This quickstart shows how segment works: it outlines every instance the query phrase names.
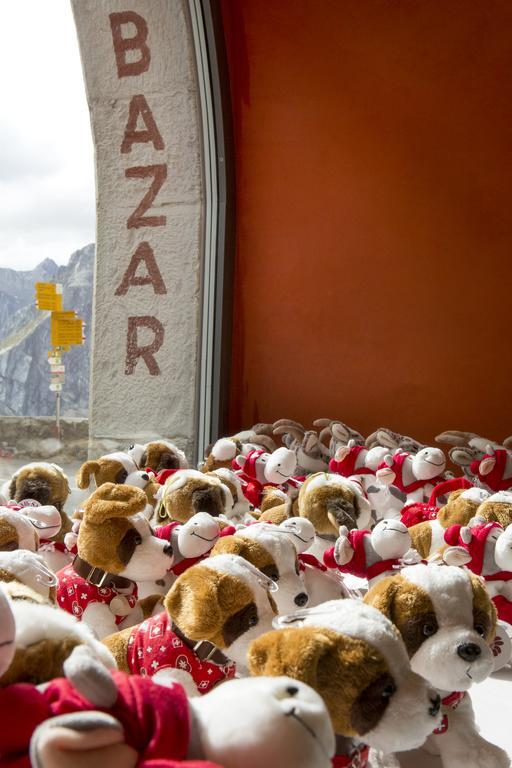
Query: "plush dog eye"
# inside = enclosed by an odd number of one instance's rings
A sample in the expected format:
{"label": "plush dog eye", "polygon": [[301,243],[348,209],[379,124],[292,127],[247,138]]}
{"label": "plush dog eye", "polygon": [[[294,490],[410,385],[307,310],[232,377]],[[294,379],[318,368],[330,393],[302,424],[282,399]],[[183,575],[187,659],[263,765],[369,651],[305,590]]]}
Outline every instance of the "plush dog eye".
{"label": "plush dog eye", "polygon": [[435,634],[437,630],[436,626],[432,623],[425,623],[423,626],[422,631],[424,636],[426,637],[430,637]]}
{"label": "plush dog eye", "polygon": [[253,627],[257,625],[258,621],[258,617],[253,615],[248,618],[248,625],[249,627]]}
{"label": "plush dog eye", "polygon": [[382,697],[385,698],[391,698],[396,691],[396,687],[393,683],[389,683],[384,689],[382,693]]}
{"label": "plush dog eye", "polygon": [[476,632],[483,637],[486,633],[486,628],[481,624],[476,624],[475,627],[474,626]]}
{"label": "plush dog eye", "polygon": [[142,544],[142,537],[140,534],[136,534],[134,538],[135,545],[138,546]]}

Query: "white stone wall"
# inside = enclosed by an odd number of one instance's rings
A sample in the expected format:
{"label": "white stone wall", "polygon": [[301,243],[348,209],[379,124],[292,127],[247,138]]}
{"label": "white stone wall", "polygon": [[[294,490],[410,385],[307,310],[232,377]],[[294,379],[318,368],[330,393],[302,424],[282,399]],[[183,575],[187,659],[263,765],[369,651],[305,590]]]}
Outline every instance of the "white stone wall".
{"label": "white stone wall", "polygon": [[[186,0],[72,0],[83,64],[96,153],[97,195],[97,258],[95,282],[90,422],[91,452],[129,441],[143,442],[156,436],[173,438],[192,455],[195,434],[200,316],[200,282],[203,197],[200,140],[200,117],[196,83],[194,51]],[[152,203],[140,205],[153,185]]]}

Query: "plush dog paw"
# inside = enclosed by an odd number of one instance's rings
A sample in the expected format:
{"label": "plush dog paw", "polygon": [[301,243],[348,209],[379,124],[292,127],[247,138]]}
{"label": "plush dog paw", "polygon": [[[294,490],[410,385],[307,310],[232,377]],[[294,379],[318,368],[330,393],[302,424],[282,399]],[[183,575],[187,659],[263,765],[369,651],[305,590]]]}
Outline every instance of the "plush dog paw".
{"label": "plush dog paw", "polygon": [[353,558],[354,551],[348,537],[348,530],[346,526],[340,526],[339,531],[339,536],[334,545],[334,558],[337,564],[341,566],[346,565]]}
{"label": "plush dog paw", "polygon": [[89,647],[82,645],[76,647],[64,663],[63,667],[66,677],[81,694],[94,706],[107,708],[113,706],[118,696],[117,687],[110,673],[93,654]]}
{"label": "plush dog paw", "polygon": [[92,711],[69,714],[53,718],[44,722],[33,733],[30,744],[30,762],[33,768],[89,768],[94,765],[104,768],[135,768],[138,760],[137,752],[124,743],[124,732],[120,723],[108,714]]}

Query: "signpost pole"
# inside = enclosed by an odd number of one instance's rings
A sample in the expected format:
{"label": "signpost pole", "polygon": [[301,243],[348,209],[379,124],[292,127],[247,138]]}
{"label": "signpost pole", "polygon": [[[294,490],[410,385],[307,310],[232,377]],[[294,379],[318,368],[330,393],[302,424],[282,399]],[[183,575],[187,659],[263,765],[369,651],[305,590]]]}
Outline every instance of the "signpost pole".
{"label": "signpost pole", "polygon": [[56,430],[57,438],[60,442],[61,436],[61,425],[60,421],[61,409],[61,392],[57,390],[56,395]]}

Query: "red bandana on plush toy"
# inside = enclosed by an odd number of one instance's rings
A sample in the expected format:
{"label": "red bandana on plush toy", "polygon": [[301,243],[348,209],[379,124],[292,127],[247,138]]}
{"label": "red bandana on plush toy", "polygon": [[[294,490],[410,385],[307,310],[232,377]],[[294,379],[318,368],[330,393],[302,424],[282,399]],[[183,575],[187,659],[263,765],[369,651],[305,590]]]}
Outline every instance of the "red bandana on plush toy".
{"label": "red bandana on plush toy", "polygon": [[152,617],[133,629],[128,642],[128,663],[131,673],[150,677],[164,669],[179,669],[189,673],[192,677],[200,693],[205,694],[218,683],[235,676],[236,668],[233,661],[223,667],[207,661],[200,661],[193,651],[173,632],[168,614],[164,612]]}
{"label": "red bandana on plush toy", "polygon": [[[57,602],[61,608],[80,619],[88,605],[95,603],[100,603],[109,606],[113,599],[121,595],[126,598],[131,609],[134,609],[137,604],[137,585],[133,583],[131,594],[120,593],[112,588],[99,587],[88,582],[75,572],[71,564],[57,573],[58,582],[57,591]],[[125,619],[126,615],[120,616],[115,614],[115,622],[117,626]]]}

